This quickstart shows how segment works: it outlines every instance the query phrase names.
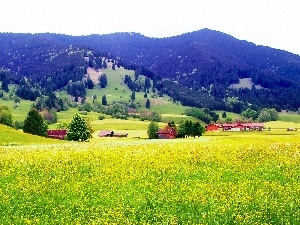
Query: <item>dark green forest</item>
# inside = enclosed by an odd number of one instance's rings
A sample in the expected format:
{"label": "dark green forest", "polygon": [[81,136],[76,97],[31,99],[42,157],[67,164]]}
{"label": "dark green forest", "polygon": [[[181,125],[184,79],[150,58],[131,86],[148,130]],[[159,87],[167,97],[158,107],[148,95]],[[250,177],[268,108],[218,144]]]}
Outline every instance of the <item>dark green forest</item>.
{"label": "dark green forest", "polygon": [[[125,82],[133,92],[145,92],[153,91],[161,94],[167,94],[176,102],[180,102],[184,105],[212,110],[226,110],[240,113],[248,108],[255,110],[266,108],[284,109],[296,111],[300,106],[300,56],[284,51],[239,40],[227,34],[207,29],[167,38],[149,38],[137,33],[117,33],[104,35],[72,36],[57,34],[24,34],[0,33],[0,79],[2,84],[0,92],[6,92],[9,84],[17,84],[17,89],[15,94],[22,99],[36,100],[39,96],[50,96],[47,104],[60,110],[64,108],[61,100],[52,93],[64,89],[75,98],[85,98],[85,88],[94,88],[89,78],[84,83],[83,78],[88,67],[92,67],[96,69],[106,68],[107,59],[113,63],[113,68],[122,66],[127,69],[134,70],[137,77],[126,77]],[[238,83],[241,78],[250,78],[253,83],[252,88],[230,88],[231,84]],[[147,79],[143,87],[136,85],[135,81],[139,74],[145,75]],[[263,88],[256,88],[255,84],[260,86]],[[234,97],[235,101],[228,101]]]}

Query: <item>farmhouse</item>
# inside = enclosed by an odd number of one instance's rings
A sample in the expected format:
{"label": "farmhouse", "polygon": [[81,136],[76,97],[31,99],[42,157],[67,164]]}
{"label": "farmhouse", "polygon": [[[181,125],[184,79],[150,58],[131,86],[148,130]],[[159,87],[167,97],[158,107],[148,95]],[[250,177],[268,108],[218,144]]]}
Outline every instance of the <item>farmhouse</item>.
{"label": "farmhouse", "polygon": [[114,131],[110,130],[103,130],[99,132],[98,136],[101,137],[126,137],[129,135],[126,133],[115,133]]}
{"label": "farmhouse", "polygon": [[219,131],[223,130],[223,128],[222,124],[210,124],[206,126],[205,125],[206,131]]}
{"label": "farmhouse", "polygon": [[61,139],[61,140],[65,139],[65,138],[67,134],[67,130],[48,130],[47,133],[48,137],[57,139]]}
{"label": "farmhouse", "polygon": [[210,124],[206,126],[205,125],[206,131],[235,131],[252,130],[261,130],[265,129],[264,124],[262,123],[232,123],[228,124],[224,123],[225,124]]}
{"label": "farmhouse", "polygon": [[176,138],[176,131],[172,128],[173,127],[167,126],[163,129],[159,129],[157,132],[159,140],[160,139],[171,139]]}

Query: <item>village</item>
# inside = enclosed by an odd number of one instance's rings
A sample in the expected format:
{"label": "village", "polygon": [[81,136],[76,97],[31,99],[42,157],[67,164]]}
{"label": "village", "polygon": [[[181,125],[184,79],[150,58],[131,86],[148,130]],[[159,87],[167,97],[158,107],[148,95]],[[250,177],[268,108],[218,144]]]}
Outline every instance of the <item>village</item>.
{"label": "village", "polygon": [[265,123],[226,123],[222,124],[210,124],[206,126],[205,125],[206,131],[244,131],[257,130],[261,131],[265,129],[264,124]]}
{"label": "village", "polygon": [[[222,124],[220,123],[216,123],[214,124],[209,124],[205,126],[205,131],[208,132],[234,131],[261,131],[265,130],[265,128],[264,123],[226,123]],[[169,125],[171,124],[169,123],[164,127],[166,128],[158,129],[157,132],[157,138],[160,139],[174,139],[178,137],[177,131],[175,127]],[[124,137],[128,137],[128,133],[116,133],[112,130],[102,130],[98,133],[98,137],[102,138],[105,137],[116,137],[120,138]],[[66,138],[67,132],[67,130],[48,130],[47,133],[48,137],[62,140]],[[141,138],[139,137],[133,137],[136,138]]]}

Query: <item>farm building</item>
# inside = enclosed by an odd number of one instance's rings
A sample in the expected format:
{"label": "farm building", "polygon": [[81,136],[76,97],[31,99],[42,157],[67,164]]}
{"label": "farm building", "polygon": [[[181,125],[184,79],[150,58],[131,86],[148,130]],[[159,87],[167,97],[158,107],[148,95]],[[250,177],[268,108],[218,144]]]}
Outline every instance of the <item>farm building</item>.
{"label": "farm building", "polygon": [[115,133],[114,131],[110,130],[103,130],[99,132],[98,136],[101,137],[126,137],[129,135],[126,133]]}
{"label": "farm building", "polygon": [[265,128],[263,123],[243,123],[244,129],[245,130],[264,130]]}
{"label": "farm building", "polygon": [[264,130],[265,128],[263,123],[233,123],[229,124],[223,123],[225,124],[210,124],[206,126],[205,125],[206,131],[235,131],[252,130]]}
{"label": "farm building", "polygon": [[171,139],[176,138],[176,131],[172,128],[173,127],[167,126],[163,129],[159,129],[157,132],[159,140],[160,139]]}
{"label": "farm building", "polygon": [[47,133],[48,137],[57,139],[61,139],[61,140],[65,139],[65,138],[67,134],[67,130],[48,130]]}
{"label": "farm building", "polygon": [[222,124],[210,124],[206,126],[205,125],[206,131],[222,131],[223,129],[223,128]]}

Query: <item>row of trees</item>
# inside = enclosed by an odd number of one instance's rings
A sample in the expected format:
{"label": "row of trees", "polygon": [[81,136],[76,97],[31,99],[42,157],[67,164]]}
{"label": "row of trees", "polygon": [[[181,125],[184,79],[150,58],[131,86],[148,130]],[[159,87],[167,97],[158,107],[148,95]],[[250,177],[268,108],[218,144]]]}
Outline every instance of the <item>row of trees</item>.
{"label": "row of trees", "polygon": [[[184,138],[189,137],[191,136],[195,138],[196,136],[200,137],[201,136],[205,133],[205,128],[198,122],[194,122],[190,120],[186,120],[181,122],[177,128],[176,124],[173,121],[167,124],[166,128],[170,128],[167,130],[171,130],[175,133],[175,137],[180,138]],[[148,126],[147,132],[149,139],[156,139],[158,138],[158,134],[159,128],[158,123],[152,120]]]}
{"label": "row of trees", "polygon": [[[89,124],[83,117],[76,113],[71,122],[66,127],[68,131],[67,134],[67,140],[78,141],[85,141],[92,137],[91,134],[93,130]],[[42,116],[38,111],[37,109],[33,108],[29,111],[29,112],[25,120],[24,119],[24,124],[23,129],[24,133],[27,133],[35,135],[47,137],[48,124],[45,121]]]}
{"label": "row of trees", "polygon": [[247,109],[241,113],[242,116],[247,119],[252,119],[250,120],[256,121],[256,120],[260,122],[277,121],[278,119],[278,113],[275,109],[271,109],[265,108],[259,111],[256,111],[250,108]]}

